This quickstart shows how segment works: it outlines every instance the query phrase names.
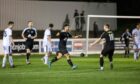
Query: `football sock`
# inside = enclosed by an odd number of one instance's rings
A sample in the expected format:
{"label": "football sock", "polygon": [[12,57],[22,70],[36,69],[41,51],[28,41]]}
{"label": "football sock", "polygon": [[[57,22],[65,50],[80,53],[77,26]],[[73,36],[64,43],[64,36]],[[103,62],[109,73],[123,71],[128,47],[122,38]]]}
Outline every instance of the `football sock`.
{"label": "football sock", "polygon": [[48,56],[46,56],[48,55],[44,56],[45,62],[46,65],[48,62]]}
{"label": "football sock", "polygon": [[72,68],[73,64],[71,60],[70,58],[69,60],[67,60],[68,63]]}
{"label": "football sock", "polygon": [[12,56],[9,56],[9,62],[12,67],[14,65],[13,62]]}
{"label": "football sock", "polygon": [[29,60],[30,54],[31,53],[27,53],[26,55],[26,59]]}
{"label": "football sock", "polygon": [[2,65],[3,68],[4,66],[5,68],[6,64],[7,59],[5,55],[3,58]]}
{"label": "football sock", "polygon": [[134,60],[138,60],[137,59],[138,52],[134,52]]}
{"label": "football sock", "polygon": [[100,57],[100,67],[103,67],[104,62],[103,57]]}

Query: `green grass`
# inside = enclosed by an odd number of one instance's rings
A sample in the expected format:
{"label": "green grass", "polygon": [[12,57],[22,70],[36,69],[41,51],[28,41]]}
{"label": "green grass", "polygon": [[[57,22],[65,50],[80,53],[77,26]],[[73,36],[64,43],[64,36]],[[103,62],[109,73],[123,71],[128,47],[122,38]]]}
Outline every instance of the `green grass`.
{"label": "green grass", "polygon": [[[99,65],[98,59],[97,55],[93,57],[92,56],[88,57],[73,57],[72,59],[74,63],[78,65],[78,69],[74,70],[71,69],[64,58],[53,64],[51,69],[49,70],[46,64],[45,66],[40,59],[41,59],[42,56],[40,55],[37,56],[32,56],[31,59],[32,64],[30,65],[26,65],[25,62],[25,57],[23,56],[14,56],[14,62],[16,66],[17,67],[13,69],[9,68],[9,64],[7,62],[7,67],[4,69],[0,68],[0,84],[140,84],[140,60],[136,62],[134,62],[133,58],[123,58],[119,55],[115,55],[114,62],[114,69],[110,71],[108,59],[106,57],[105,60],[105,70],[103,71],[98,71]],[[2,62],[2,57],[0,57],[0,62]]]}

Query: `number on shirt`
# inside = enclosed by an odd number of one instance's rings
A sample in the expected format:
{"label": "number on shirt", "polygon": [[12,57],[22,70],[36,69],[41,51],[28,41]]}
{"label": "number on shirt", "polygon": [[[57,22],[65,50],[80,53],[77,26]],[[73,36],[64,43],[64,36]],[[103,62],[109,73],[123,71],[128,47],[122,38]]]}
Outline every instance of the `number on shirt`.
{"label": "number on shirt", "polygon": [[111,34],[109,34],[110,41],[114,40],[114,36],[111,32]]}

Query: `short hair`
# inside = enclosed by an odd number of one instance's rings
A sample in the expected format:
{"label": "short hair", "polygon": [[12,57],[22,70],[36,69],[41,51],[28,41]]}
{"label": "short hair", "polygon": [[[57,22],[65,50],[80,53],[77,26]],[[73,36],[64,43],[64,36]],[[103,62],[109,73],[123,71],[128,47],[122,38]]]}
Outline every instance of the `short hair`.
{"label": "short hair", "polygon": [[49,25],[49,27],[53,28],[51,27],[55,26],[51,23]]}
{"label": "short hair", "polygon": [[13,25],[15,23],[13,21],[9,21],[8,24],[9,25]]}
{"label": "short hair", "polygon": [[109,24],[105,24],[105,26],[107,26],[110,30],[110,25]]}
{"label": "short hair", "polygon": [[64,24],[63,26],[63,30],[66,26],[69,26],[69,24]]}
{"label": "short hair", "polygon": [[140,25],[140,23],[136,23],[136,25]]}
{"label": "short hair", "polygon": [[34,21],[28,21],[28,23],[32,22]]}

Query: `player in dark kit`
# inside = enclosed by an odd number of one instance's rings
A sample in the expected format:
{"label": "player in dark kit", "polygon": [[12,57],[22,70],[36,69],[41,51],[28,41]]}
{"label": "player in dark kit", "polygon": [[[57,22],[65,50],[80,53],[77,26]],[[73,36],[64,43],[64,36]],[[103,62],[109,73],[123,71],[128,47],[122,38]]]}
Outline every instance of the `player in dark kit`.
{"label": "player in dark kit", "polygon": [[[64,25],[64,26],[63,30],[59,33],[56,35],[59,36],[60,41],[59,42],[59,50],[56,54],[56,57],[55,57],[50,61],[48,65],[50,69],[52,63],[56,62],[57,61],[63,56],[65,56],[69,65],[73,68],[71,69],[76,69],[77,67],[77,65],[74,65],[70,58],[70,54],[68,53],[67,46],[66,48],[68,38],[71,38],[72,36],[69,32],[69,25]],[[77,38],[82,36],[80,35],[78,36],[74,36],[74,38]]]}
{"label": "player in dark kit", "polygon": [[30,55],[33,47],[34,41],[34,40],[37,36],[37,33],[36,28],[33,27],[33,22],[32,21],[28,21],[28,27],[23,30],[22,35],[23,39],[25,39],[26,51],[26,64],[30,64]]}
{"label": "player in dark kit", "polygon": [[104,27],[104,31],[100,37],[99,39],[98,39],[94,42],[90,44],[92,46],[96,44],[102,40],[103,38],[105,41],[104,46],[101,52],[100,57],[100,70],[103,70],[104,69],[103,64],[104,66],[104,61],[103,56],[107,56],[107,54],[110,62],[110,68],[113,69],[113,61],[114,47],[114,35],[112,31],[111,32],[109,24],[105,24]]}
{"label": "player in dark kit", "polygon": [[126,31],[121,35],[120,42],[121,40],[122,44],[124,39],[125,47],[125,53],[124,57],[127,57],[125,56],[129,57],[129,46],[130,38],[132,38],[132,36],[130,32],[129,33],[129,29],[124,30]]}

